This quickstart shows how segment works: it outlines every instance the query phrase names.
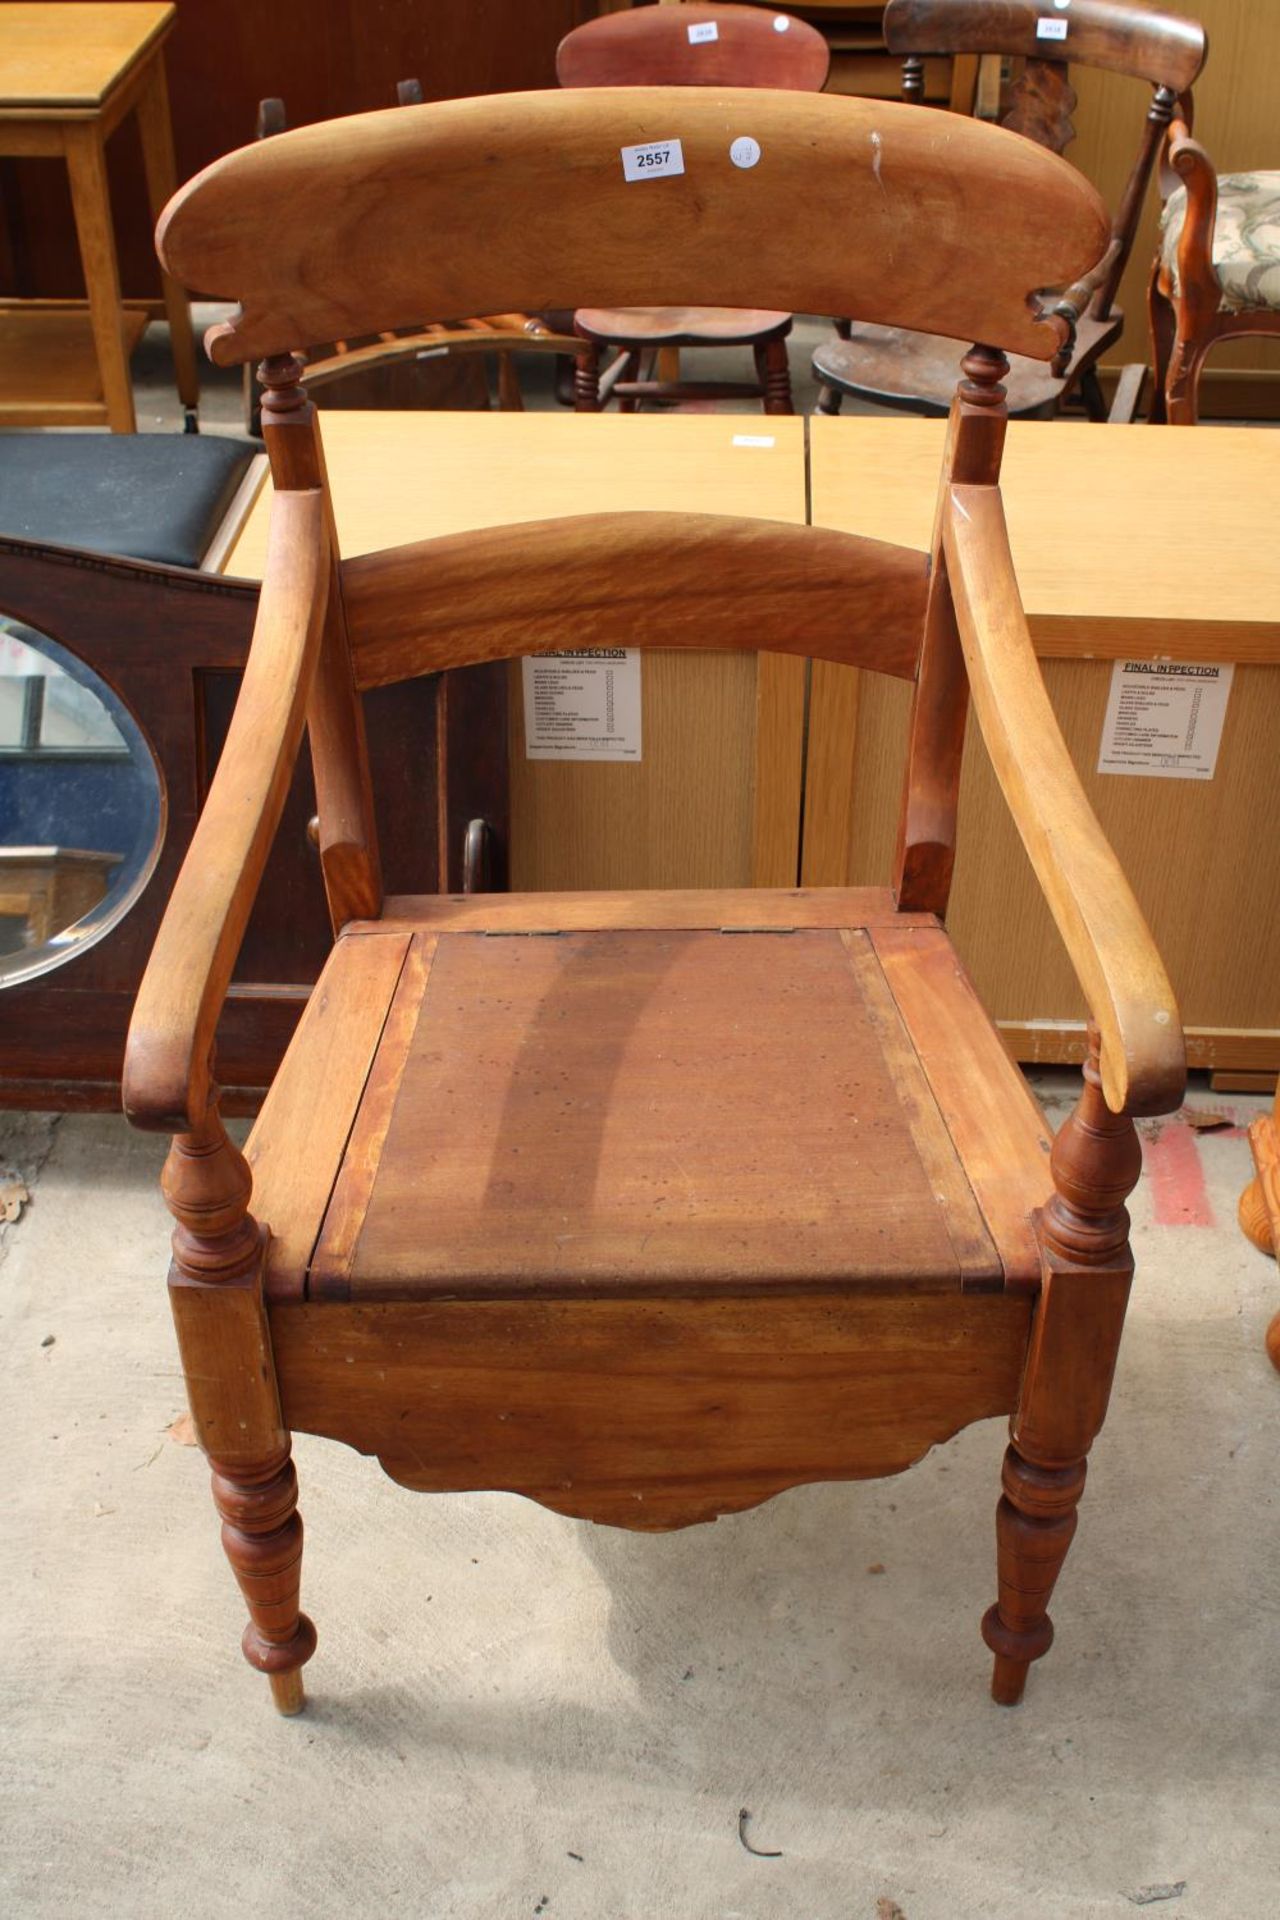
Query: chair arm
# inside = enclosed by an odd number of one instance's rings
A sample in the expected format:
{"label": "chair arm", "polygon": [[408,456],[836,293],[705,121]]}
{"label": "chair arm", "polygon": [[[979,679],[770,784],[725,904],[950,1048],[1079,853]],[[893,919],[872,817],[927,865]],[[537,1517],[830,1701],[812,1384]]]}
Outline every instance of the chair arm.
{"label": "chair arm", "polygon": [[212,1058],[215,1029],[251,909],[286,797],[300,742],[330,588],[330,548],[320,492],[279,492],[273,502],[267,560],[251,649],[228,737],[189,849],[165,912],[137,998],[126,1046],[123,1080],[124,1112],[139,1127],[180,1132],[196,1130],[204,1120],[213,1091]]}
{"label": "chair arm", "polygon": [[1205,148],[1192,137],[1185,122],[1175,119],[1168,132],[1164,163],[1186,187],[1186,208],[1177,247],[1178,275],[1183,298],[1189,299],[1211,314],[1221,305],[1221,288],[1213,264],[1213,244],[1217,218],[1218,188],[1216,170]]}
{"label": "chair arm", "polygon": [[1101,1035],[1100,1067],[1104,1097],[1112,1112],[1136,1114],[1168,1112],[1181,1102],[1185,1079],[1184,1042],[1172,989],[1140,909],[1090,806],[1057,725],[1031,641],[1015,577],[1000,492],[995,486],[952,486],[944,516],[943,545],[975,710],[995,772]]}

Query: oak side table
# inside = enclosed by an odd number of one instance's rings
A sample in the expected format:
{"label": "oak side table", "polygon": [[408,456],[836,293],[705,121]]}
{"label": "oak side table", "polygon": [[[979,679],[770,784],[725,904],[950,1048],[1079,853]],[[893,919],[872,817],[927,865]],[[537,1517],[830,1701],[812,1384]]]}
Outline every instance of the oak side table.
{"label": "oak side table", "polygon": [[[148,302],[122,302],[105,158],[106,139],[130,112],[137,114],[151,212],[157,216],[177,185],[162,48],[175,20],[175,7],[166,0],[103,4],[22,4],[9,0],[0,5],[0,156],[62,157],[68,171],[88,301],[0,300],[0,426],[108,426],[117,433],[137,430],[128,358],[153,314]],[[181,289],[165,274],[163,288],[180,398],[193,416],[200,390],[188,303]]]}

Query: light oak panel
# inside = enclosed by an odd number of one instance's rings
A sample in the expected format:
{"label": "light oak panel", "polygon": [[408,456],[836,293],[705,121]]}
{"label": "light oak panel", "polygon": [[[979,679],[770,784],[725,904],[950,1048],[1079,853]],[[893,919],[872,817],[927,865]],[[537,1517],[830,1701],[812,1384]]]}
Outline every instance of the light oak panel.
{"label": "light oak panel", "polygon": [[[1274,786],[1275,741],[1280,737],[1280,674],[1269,668],[1240,668],[1235,676],[1215,781],[1202,782],[1096,774],[1096,766],[1110,679],[1110,665],[1057,661],[1043,663],[1047,690],[1085,791],[1129,878],[1170,973],[1187,1028],[1258,1030],[1260,1054],[1273,1057],[1280,1020],[1280,852],[1254,828],[1260,798]],[[955,879],[947,926],[985,1004],[1002,1024],[1083,1022],[1082,997],[971,719],[967,732]],[[909,692],[896,683],[865,675],[862,680],[853,761],[858,773],[842,831],[806,853],[806,884],[884,885],[891,876]],[[1037,1047],[1019,1036],[1019,1058],[1079,1058],[1049,1034]],[[1207,1064],[1209,1055],[1191,1046],[1191,1064]]]}
{"label": "light oak panel", "polygon": [[[796,881],[807,663],[784,656],[667,654],[655,649],[642,659],[644,756],[640,766],[526,760],[520,668],[513,664],[511,681],[512,885],[521,888],[790,885]],[[421,538],[572,514],[615,510],[737,514],[803,525],[806,517],[804,426],[801,419],[697,416],[387,414],[325,413],[323,431],[341,549],[346,559]],[[256,503],[228,560],[228,572],[260,576],[272,500],[269,485]],[[771,445],[734,445],[741,435]]]}
{"label": "light oak panel", "polygon": [[29,107],[89,110],[96,108],[167,30],[175,12],[174,5],[153,0],[114,0],[114,4],[79,4],[74,0],[61,0],[60,5],[9,2],[0,8],[0,90],[6,110]]}
{"label": "light oak panel", "polygon": [[[1274,788],[1275,742],[1280,733],[1280,545],[1268,530],[1280,481],[1280,435],[1220,427],[1175,437],[1062,423],[1014,423],[1009,430],[1002,485],[1016,569],[1051,702],[1083,785],[1154,933],[1179,1001],[1191,1065],[1274,1065],[1280,1046],[1280,848],[1256,827]],[[1082,1059],[1083,1000],[972,721],[967,732],[955,880],[947,926],[979,993],[1023,1060]],[[891,879],[910,689],[881,677],[826,665],[811,699],[803,879],[807,885],[884,885]],[[1239,660],[1216,775],[1212,783],[1096,774],[1113,657]],[[944,424],[820,419],[810,423],[814,519],[894,541],[928,538]],[[1132,635],[1155,627],[1159,642],[1130,648]],[[1075,657],[1043,659],[1069,646]]]}
{"label": "light oak panel", "polygon": [[[1280,662],[1280,541],[1275,538],[1275,501],[1280,495],[1280,435],[1235,428],[1172,438],[1152,432],[1108,432],[1101,440],[1094,425],[1069,422],[1014,422],[1009,427],[1001,479],[1013,556],[1033,641],[1041,657],[1162,657]],[[916,548],[929,545],[946,424],[939,420],[816,417],[810,424],[813,522]]]}

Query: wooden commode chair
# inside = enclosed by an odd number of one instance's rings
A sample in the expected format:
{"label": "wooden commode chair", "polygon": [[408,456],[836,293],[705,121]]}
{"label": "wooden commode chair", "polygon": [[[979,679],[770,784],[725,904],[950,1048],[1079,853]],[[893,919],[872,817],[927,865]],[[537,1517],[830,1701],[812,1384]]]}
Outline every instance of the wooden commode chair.
{"label": "wooden commode chair", "polygon": [[[1049,360],[1070,341],[1036,294],[1086,275],[1110,241],[1106,213],[1090,185],[1054,154],[999,128],[880,102],[746,90],[637,88],[492,97],[388,111],[292,132],[219,160],[174,198],[160,226],[160,256],[180,282],[242,303],[209,342],[219,364],[259,360],[276,500],[256,634],[234,724],[136,1003],[124,1103],[136,1124],[176,1134],[163,1182],[176,1227],[170,1289],[196,1429],[211,1462],[224,1542],[251,1613],[243,1648],[285,1712],[297,1711],[316,1634],[299,1607],[302,1538],[290,1430],[343,1439],[411,1488],[516,1490],[563,1513],[644,1530],[706,1522],[803,1482],[893,1474],[974,1419],[1011,1415],[998,1520],[999,1597],[984,1619],[999,1701],[1014,1702],[1052,1633],[1045,1607],[1072,1535],[1090,1446],[1103,1421],[1131,1275],[1125,1200],[1140,1170],[1133,1117],[1179,1104],[1185,1060],[1174,998],[1136,903],[1085,801],[1044,691],[1018,597],[999,490],[1006,351]],[[966,336],[929,553],[835,532],[719,515],[601,514],[449,535],[344,562],[338,549],[316,419],[299,386],[294,344],[408,324],[416,314],[574,308],[586,301],[777,306]],[[915,687],[894,887],[885,889],[383,898],[359,693],[443,667],[575,643],[667,647],[758,648],[827,658],[909,679]],[[1092,1009],[1094,1042],[1081,1099],[1054,1144],[944,933],[968,690],[991,757]],[[212,1035],[305,725],[315,766],[321,856],[336,944],[242,1157],[220,1122]],[[620,153],[656,140],[681,142],[682,175],[629,181]],[[759,143],[759,165],[735,167],[728,149],[743,134]]]}

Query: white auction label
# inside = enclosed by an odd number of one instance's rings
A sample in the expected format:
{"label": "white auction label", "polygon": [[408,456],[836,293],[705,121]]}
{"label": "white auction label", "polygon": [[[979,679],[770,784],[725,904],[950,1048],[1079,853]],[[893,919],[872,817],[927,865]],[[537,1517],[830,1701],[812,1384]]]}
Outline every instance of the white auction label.
{"label": "white auction label", "polygon": [[687,30],[688,41],[692,44],[697,44],[718,41],[718,24],[714,21],[690,24]]}
{"label": "white auction label", "polygon": [[680,139],[668,139],[641,145],[620,148],[625,180],[629,182],[683,174],[685,170]]}
{"label": "white auction label", "polygon": [[729,150],[731,161],[737,168],[750,169],[757,164],[761,156],[761,147],[755,139],[749,136],[740,136],[732,142]]}
{"label": "white auction label", "polygon": [[1036,37],[1041,40],[1065,41],[1068,33],[1068,21],[1064,19],[1059,20],[1043,18],[1037,22]]}
{"label": "white auction label", "polygon": [[641,761],[641,666],[639,649],[600,648],[546,653],[523,658],[522,673],[526,755],[530,760]]}
{"label": "white auction label", "polygon": [[1148,662],[1118,661],[1114,664],[1097,772],[1101,773],[1210,781],[1214,777],[1234,670],[1233,665],[1153,661]]}
{"label": "white auction label", "polygon": [[775,444],[775,436],[769,435],[735,434],[732,438],[732,445],[736,447],[747,447],[772,448]]}
{"label": "white auction label", "polygon": [[781,15],[776,15],[773,21],[773,27],[776,32],[782,33],[788,31],[791,23],[789,17]]}

